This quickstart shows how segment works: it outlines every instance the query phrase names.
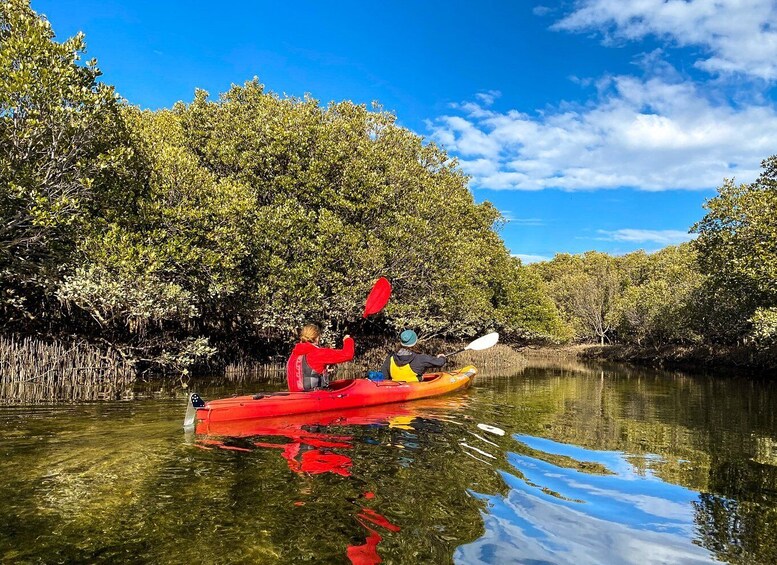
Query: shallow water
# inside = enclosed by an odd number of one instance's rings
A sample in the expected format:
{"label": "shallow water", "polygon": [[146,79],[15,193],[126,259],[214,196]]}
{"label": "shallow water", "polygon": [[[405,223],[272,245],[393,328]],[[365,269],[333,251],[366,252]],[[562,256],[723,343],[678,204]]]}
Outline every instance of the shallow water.
{"label": "shallow water", "polygon": [[[444,398],[274,422],[253,422],[211,431],[208,435],[185,434],[181,428],[185,399],[182,391],[161,393],[145,400],[52,406],[0,407],[0,562],[286,563],[290,562],[373,563],[641,563],[777,563],[777,390],[772,384],[737,378],[692,377],[622,368],[569,364],[529,368],[510,376],[479,377],[471,390]],[[207,399],[269,386],[209,387],[197,386]]]}

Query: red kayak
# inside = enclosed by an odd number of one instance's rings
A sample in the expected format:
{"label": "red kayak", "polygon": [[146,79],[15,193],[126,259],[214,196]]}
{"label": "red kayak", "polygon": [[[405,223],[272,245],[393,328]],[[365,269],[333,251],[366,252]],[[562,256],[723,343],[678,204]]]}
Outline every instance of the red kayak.
{"label": "red kayak", "polygon": [[264,393],[221,399],[205,402],[195,393],[190,394],[184,425],[189,427],[201,424],[253,419],[338,410],[393,403],[437,396],[469,387],[477,372],[475,366],[467,366],[457,371],[426,374],[422,382],[373,381],[366,379],[356,379],[333,381],[327,389],[307,392],[286,392]]}
{"label": "red kayak", "polygon": [[211,435],[223,437],[240,438],[255,436],[285,436],[295,439],[299,436],[310,436],[311,432],[305,430],[312,426],[361,426],[385,424],[392,428],[411,429],[409,424],[414,418],[444,415],[460,409],[466,405],[466,399],[460,396],[443,398],[439,397],[420,399],[415,401],[346,409],[319,413],[310,413],[246,420],[237,420],[220,422],[198,421],[194,431],[196,435]]}

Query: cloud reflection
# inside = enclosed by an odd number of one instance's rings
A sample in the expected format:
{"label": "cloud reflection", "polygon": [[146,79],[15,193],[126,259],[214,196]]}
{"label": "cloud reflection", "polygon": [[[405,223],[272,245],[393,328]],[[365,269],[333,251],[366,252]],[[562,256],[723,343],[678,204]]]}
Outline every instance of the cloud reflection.
{"label": "cloud reflection", "polygon": [[[483,515],[485,534],[475,542],[459,547],[453,556],[456,563],[515,563],[583,565],[609,563],[661,563],[684,564],[715,562],[711,554],[691,541],[699,535],[694,520],[693,503],[698,500],[698,492],[664,482],[651,473],[638,474],[622,453],[594,451],[529,436],[514,436],[532,456],[513,451],[506,455],[512,469],[500,472],[509,489],[507,496],[474,495],[489,503]],[[614,474],[594,474],[544,461],[562,456],[584,462],[598,462]]]}

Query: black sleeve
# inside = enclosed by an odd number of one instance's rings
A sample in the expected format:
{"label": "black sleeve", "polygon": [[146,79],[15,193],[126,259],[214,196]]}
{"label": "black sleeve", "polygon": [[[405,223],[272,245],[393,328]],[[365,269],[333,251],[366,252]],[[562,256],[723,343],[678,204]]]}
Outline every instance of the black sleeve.
{"label": "black sleeve", "polygon": [[422,355],[424,361],[428,366],[433,367],[440,368],[444,366],[447,360],[445,357],[441,357],[428,355]]}
{"label": "black sleeve", "polygon": [[411,362],[411,367],[417,375],[422,375],[428,368],[440,368],[446,363],[446,359],[443,357],[432,356],[424,354],[416,354]]}

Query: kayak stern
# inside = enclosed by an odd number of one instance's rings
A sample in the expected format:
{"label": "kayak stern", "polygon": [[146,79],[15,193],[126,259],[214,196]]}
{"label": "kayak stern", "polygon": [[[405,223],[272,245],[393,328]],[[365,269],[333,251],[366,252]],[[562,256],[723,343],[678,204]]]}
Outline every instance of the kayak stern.
{"label": "kayak stern", "polygon": [[191,392],[188,397],[186,410],[183,425],[184,429],[193,429],[196,423],[197,410],[206,406],[204,401],[196,392]]}

